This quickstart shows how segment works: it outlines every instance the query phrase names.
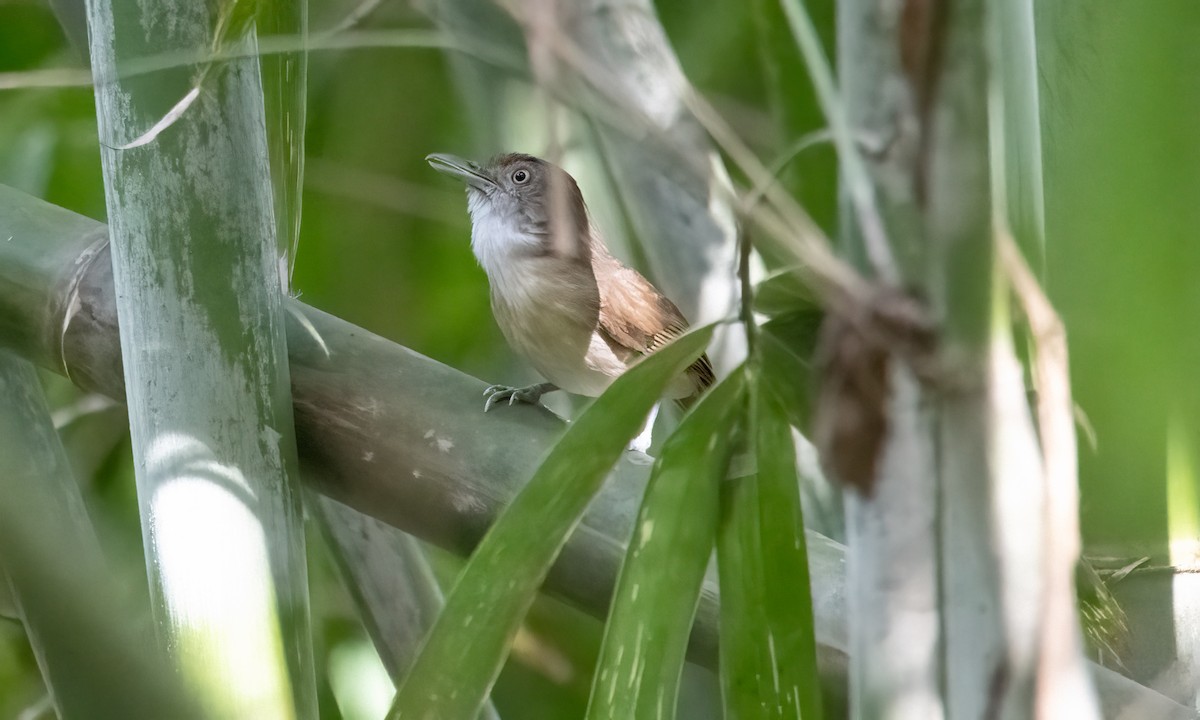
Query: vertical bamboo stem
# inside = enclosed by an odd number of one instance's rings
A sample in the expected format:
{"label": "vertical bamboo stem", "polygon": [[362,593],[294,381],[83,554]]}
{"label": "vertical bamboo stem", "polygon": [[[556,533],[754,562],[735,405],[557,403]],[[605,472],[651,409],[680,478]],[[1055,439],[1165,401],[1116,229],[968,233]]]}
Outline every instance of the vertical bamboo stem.
{"label": "vertical bamboo stem", "polygon": [[216,65],[178,68],[129,79],[120,76],[121,63],[154,53],[210,47],[216,19],[209,5],[176,1],[144,6],[89,0],[88,16],[122,349],[147,565],[162,639],[214,718],[315,718],[316,712],[302,518],[294,483],[297,466],[261,86],[254,58]]}

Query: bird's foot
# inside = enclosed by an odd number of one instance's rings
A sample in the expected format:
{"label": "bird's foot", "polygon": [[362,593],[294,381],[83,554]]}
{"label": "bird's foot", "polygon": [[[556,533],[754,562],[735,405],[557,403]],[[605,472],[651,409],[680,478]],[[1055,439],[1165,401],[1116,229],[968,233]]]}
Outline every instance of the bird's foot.
{"label": "bird's foot", "polygon": [[486,398],[484,412],[488,412],[494,405],[507,400],[508,405],[519,403],[536,404],[544,393],[558,389],[551,383],[540,383],[524,387],[518,388],[502,385],[491,385],[483,393]]}

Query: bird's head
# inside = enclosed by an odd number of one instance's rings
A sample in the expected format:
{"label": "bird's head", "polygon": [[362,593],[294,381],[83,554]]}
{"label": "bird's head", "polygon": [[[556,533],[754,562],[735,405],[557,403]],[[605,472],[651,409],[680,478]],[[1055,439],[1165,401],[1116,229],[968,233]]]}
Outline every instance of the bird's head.
{"label": "bird's head", "polygon": [[498,155],[484,166],[449,154],[433,153],[425,158],[435,170],[462,180],[466,185],[473,228],[473,243],[499,244],[501,249],[521,249],[543,254],[581,255],[586,253],[589,228],[588,212],[577,183],[567,172],[552,163],[527,154],[509,153]]}

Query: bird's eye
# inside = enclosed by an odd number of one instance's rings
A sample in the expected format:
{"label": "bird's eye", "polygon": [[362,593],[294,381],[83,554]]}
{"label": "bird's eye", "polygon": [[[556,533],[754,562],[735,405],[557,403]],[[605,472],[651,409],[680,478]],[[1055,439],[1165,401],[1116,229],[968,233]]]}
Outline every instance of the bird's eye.
{"label": "bird's eye", "polygon": [[525,184],[529,179],[529,174],[526,170],[518,169],[512,173],[512,179],[515,184]]}

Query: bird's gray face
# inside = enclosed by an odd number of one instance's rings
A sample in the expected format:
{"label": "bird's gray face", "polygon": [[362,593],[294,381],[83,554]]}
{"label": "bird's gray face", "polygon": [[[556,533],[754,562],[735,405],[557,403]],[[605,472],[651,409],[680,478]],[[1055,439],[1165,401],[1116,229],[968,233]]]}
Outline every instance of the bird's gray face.
{"label": "bird's gray face", "polygon": [[458,178],[466,183],[474,236],[482,231],[489,236],[511,236],[515,238],[537,238],[544,253],[559,250],[574,250],[581,246],[588,229],[587,211],[577,184],[569,174],[552,164],[530,155],[511,153],[498,156],[484,166],[451,155],[431,154],[426,159],[434,169]]}

